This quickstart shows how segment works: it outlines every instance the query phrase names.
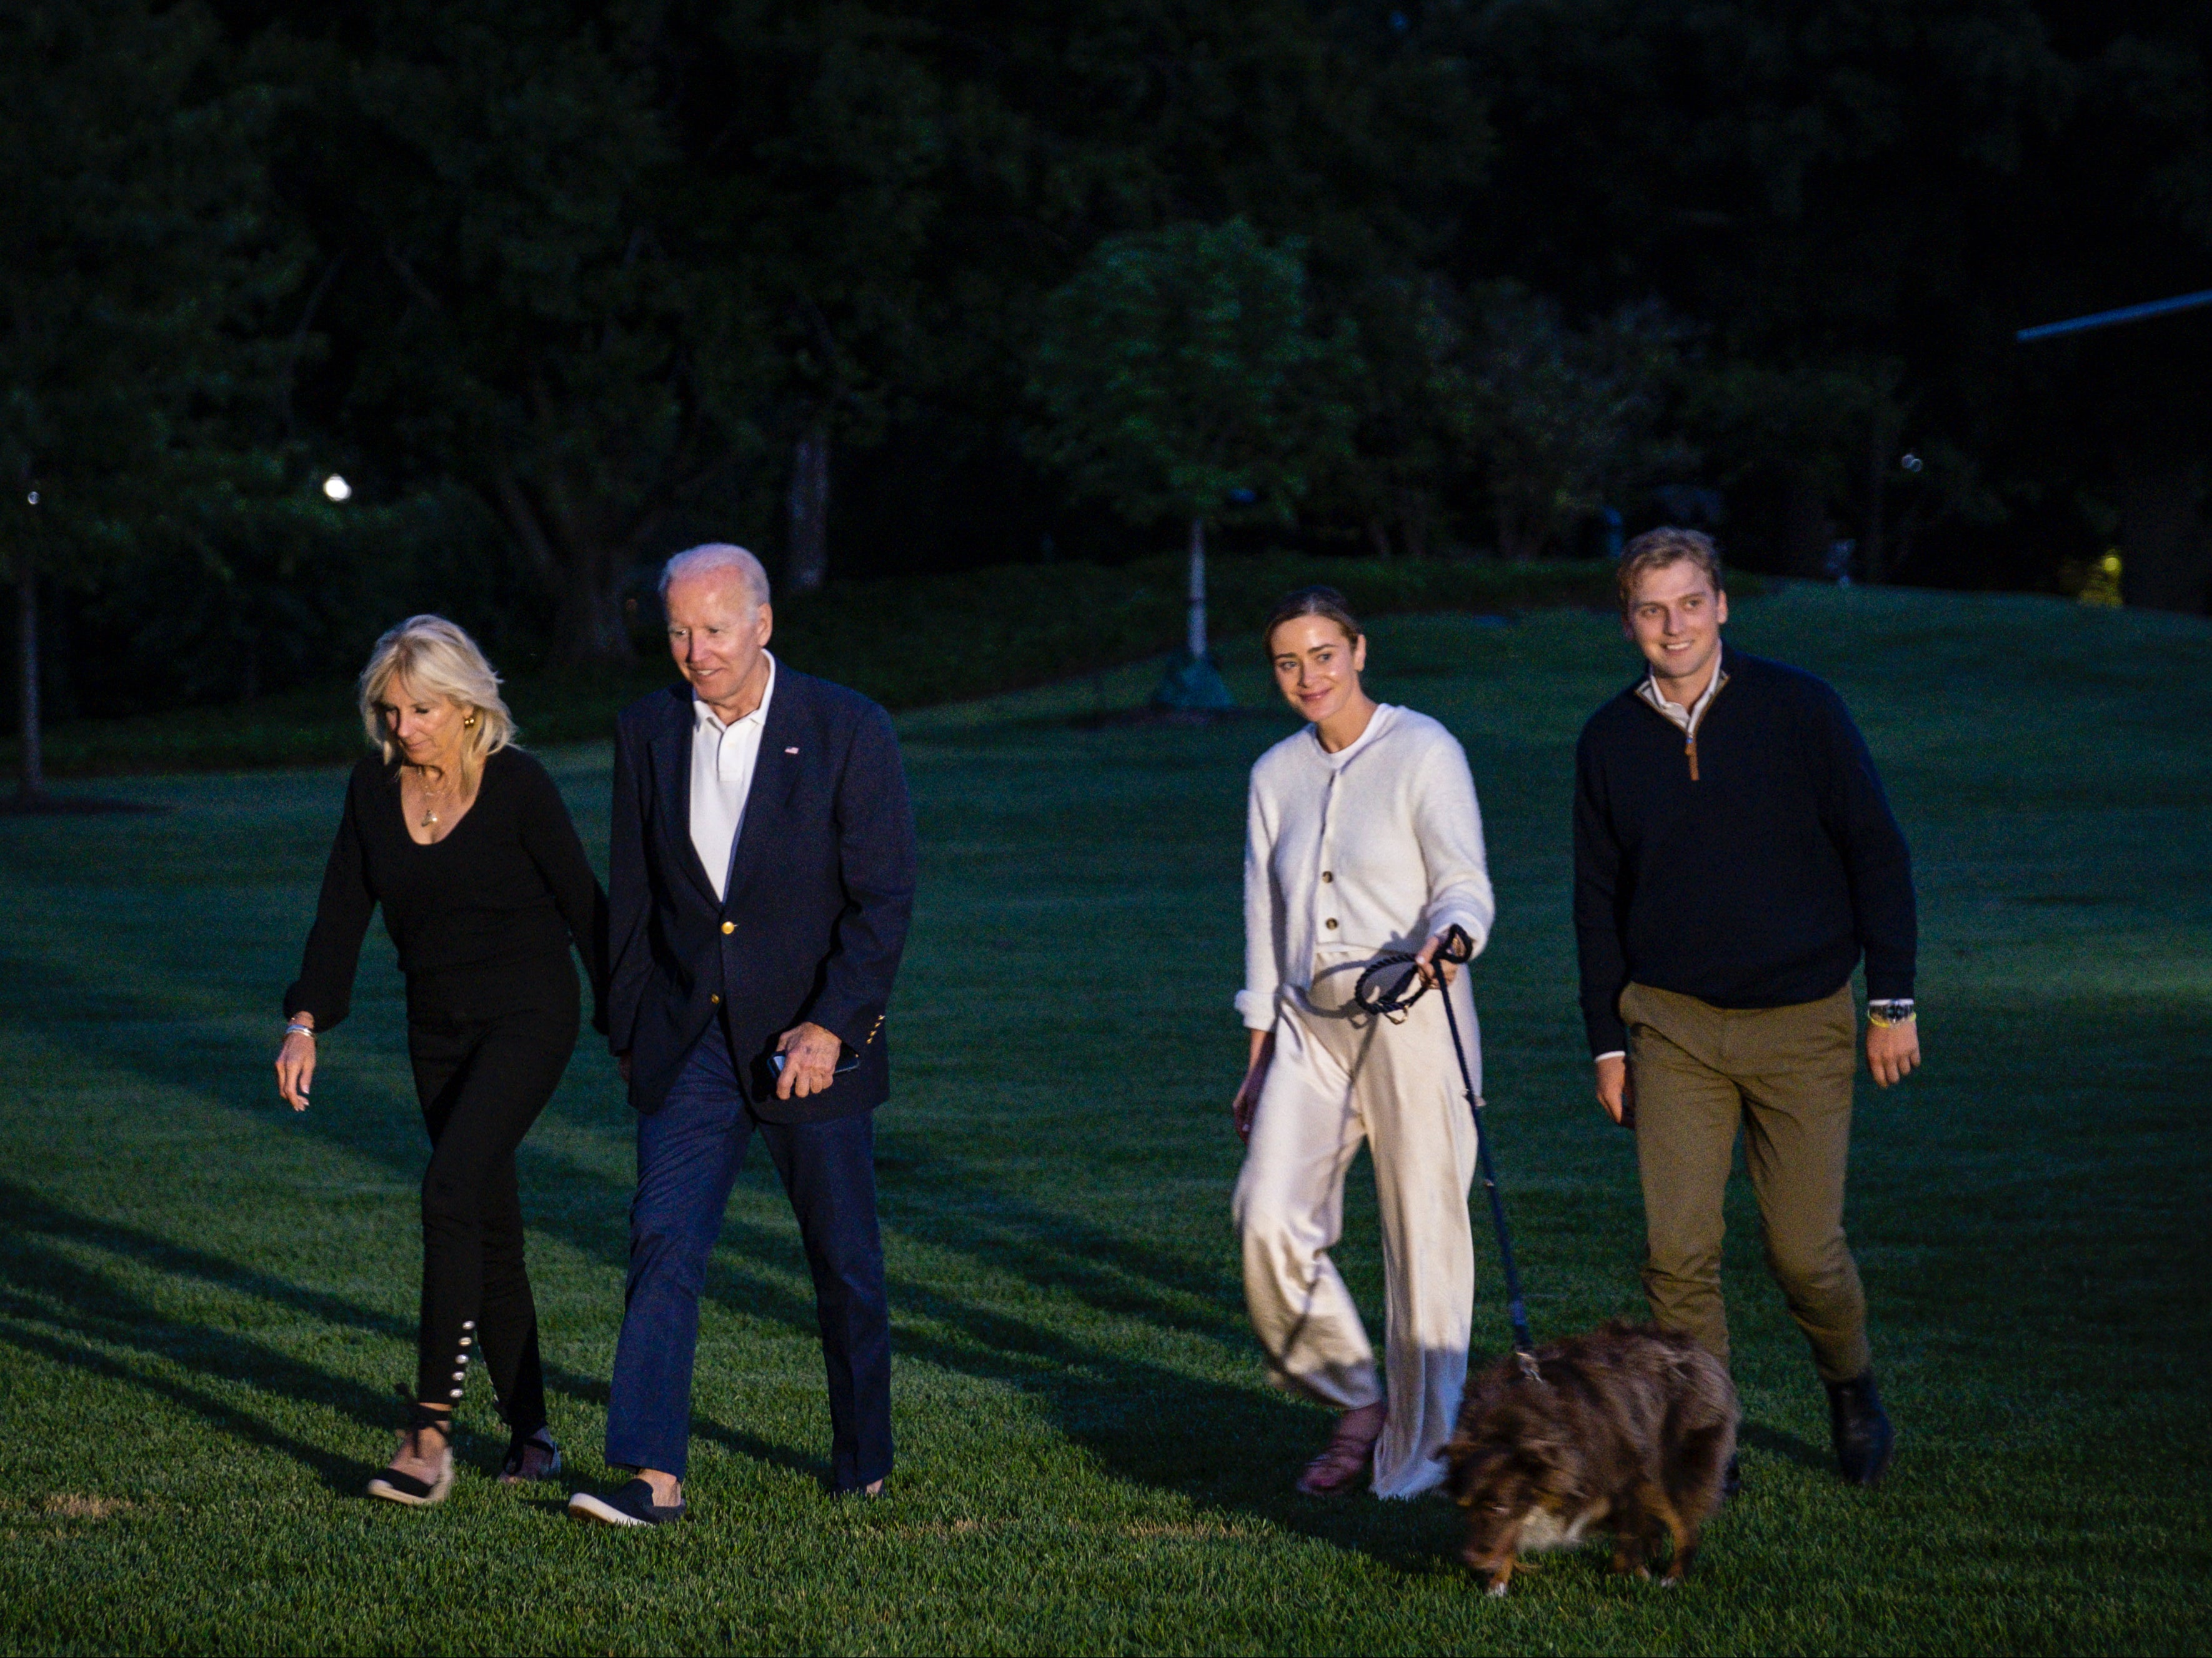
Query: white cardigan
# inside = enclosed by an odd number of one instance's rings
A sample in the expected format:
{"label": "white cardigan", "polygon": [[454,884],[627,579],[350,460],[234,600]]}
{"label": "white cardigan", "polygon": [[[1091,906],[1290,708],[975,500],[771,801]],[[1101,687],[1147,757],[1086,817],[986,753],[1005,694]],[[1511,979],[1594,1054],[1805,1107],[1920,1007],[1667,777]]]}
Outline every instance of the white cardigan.
{"label": "white cardigan", "polygon": [[1464,750],[1440,722],[1410,709],[1382,704],[1358,739],[1334,756],[1324,750],[1310,725],[1264,752],[1250,772],[1245,872],[1246,976],[1235,1004],[1248,1029],[1272,1029],[1279,989],[1309,988],[1316,949],[1342,944],[1369,950],[1413,950],[1455,923],[1465,929],[1478,952],[1486,944],[1495,911],[1477,799]]}

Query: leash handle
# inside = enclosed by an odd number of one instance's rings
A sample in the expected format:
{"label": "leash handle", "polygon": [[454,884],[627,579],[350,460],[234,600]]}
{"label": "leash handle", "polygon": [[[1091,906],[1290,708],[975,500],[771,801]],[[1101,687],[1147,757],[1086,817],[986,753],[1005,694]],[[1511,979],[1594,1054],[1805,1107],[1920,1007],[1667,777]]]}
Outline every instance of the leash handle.
{"label": "leash handle", "polygon": [[[1376,957],[1358,977],[1354,992],[1355,1001],[1368,1012],[1401,1023],[1406,1012],[1430,989],[1430,982],[1421,975],[1413,952],[1393,951]],[[1455,923],[1446,928],[1433,961],[1462,966],[1473,960],[1474,944],[1464,929]],[[1384,975],[1401,968],[1406,969],[1387,986],[1379,982]]]}

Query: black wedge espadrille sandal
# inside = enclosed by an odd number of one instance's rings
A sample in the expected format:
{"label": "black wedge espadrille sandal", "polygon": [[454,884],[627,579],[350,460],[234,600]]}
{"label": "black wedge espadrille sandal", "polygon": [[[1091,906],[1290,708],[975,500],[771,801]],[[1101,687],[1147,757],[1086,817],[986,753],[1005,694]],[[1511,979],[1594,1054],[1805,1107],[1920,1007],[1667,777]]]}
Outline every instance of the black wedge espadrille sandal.
{"label": "black wedge espadrille sandal", "polygon": [[528,1433],[513,1436],[498,1480],[501,1485],[516,1485],[550,1479],[559,1473],[563,1465],[559,1447],[547,1427],[542,1424]]}
{"label": "black wedge espadrille sandal", "polygon": [[404,1450],[409,1436],[415,1436],[419,1446],[422,1431],[435,1429],[444,1442],[439,1455],[435,1479],[427,1482],[388,1466],[368,1483],[367,1492],[370,1497],[409,1506],[428,1506],[442,1501],[451,1490],[454,1477],[451,1415],[433,1411],[418,1403],[410,1407],[407,1428],[402,1435],[400,1449]]}

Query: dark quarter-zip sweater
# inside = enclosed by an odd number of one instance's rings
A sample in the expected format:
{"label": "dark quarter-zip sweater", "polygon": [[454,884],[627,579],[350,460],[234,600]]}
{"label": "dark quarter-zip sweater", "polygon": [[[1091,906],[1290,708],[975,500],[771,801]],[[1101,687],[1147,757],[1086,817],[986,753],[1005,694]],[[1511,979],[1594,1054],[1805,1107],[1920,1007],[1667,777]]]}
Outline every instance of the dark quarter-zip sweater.
{"label": "dark quarter-zip sweater", "polygon": [[1909,853],[1867,747],[1838,694],[1811,674],[1723,647],[1725,679],[1698,726],[1693,756],[1682,731],[1637,694],[1641,679],[1602,706],[1586,724],[1577,747],[1574,829],[1582,1005],[1593,1055],[1626,1047],[1618,998],[1631,981],[1736,1010],[1818,1001],[1846,984],[1863,953],[1871,999],[1912,996],[1917,926]]}

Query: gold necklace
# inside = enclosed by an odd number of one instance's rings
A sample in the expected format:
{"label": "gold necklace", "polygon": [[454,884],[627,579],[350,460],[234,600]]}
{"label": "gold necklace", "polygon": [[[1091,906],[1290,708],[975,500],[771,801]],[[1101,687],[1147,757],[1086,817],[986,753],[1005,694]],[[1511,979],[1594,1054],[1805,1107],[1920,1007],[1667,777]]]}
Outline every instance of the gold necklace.
{"label": "gold necklace", "polygon": [[416,770],[423,799],[423,814],[420,820],[420,827],[429,828],[436,826],[440,820],[434,807],[448,790],[450,784],[442,784],[434,791],[428,783],[426,768],[417,766]]}

